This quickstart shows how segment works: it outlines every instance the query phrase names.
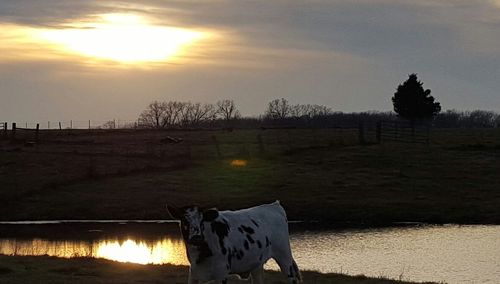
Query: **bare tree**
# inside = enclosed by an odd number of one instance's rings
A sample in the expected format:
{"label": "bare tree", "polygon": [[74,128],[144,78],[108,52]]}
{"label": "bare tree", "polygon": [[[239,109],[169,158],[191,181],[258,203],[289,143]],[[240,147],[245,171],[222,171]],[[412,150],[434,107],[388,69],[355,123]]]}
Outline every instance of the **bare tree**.
{"label": "bare tree", "polygon": [[139,121],[140,125],[144,127],[153,128],[161,128],[165,126],[163,124],[165,115],[166,105],[164,102],[154,101],[149,104],[147,108],[140,114]]}
{"label": "bare tree", "polygon": [[165,104],[165,110],[162,123],[162,128],[165,128],[172,127],[180,125],[182,121],[181,122],[183,112],[186,107],[186,103],[182,102],[174,101],[170,101],[166,103]]}
{"label": "bare tree", "polygon": [[190,121],[192,125],[198,125],[203,122],[207,121],[212,120],[215,118],[216,112],[214,105],[210,104],[206,104],[196,103],[191,105],[190,116]]}
{"label": "bare tree", "polygon": [[221,100],[216,103],[216,110],[217,114],[221,116],[224,120],[229,121],[240,117],[240,114],[238,110],[237,110],[233,100],[232,100],[224,99],[226,100]]}
{"label": "bare tree", "polygon": [[313,105],[310,107],[310,111],[309,116],[312,117],[325,116],[331,114],[333,111],[329,108],[325,106],[321,105]]}
{"label": "bare tree", "polygon": [[290,117],[290,116],[292,112],[292,107],[286,99],[282,98],[280,99],[275,99],[268,103],[268,107],[265,113],[265,116],[272,119],[284,119]]}
{"label": "bare tree", "polygon": [[332,114],[333,113],[332,109],[322,105],[301,104],[297,104],[292,106],[290,112],[292,117],[306,117],[310,118],[320,116],[324,116]]}

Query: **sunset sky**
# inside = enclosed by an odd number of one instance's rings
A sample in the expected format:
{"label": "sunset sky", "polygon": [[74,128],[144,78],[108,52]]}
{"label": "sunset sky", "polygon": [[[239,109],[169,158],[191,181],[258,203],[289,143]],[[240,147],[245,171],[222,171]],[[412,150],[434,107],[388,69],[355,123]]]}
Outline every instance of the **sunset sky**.
{"label": "sunset sky", "polygon": [[226,98],[233,99],[244,116],[262,114],[269,100],[283,97],[294,103],[324,104],[336,111],[392,110],[390,99],[398,84],[405,80],[409,73],[416,73],[445,109],[471,110],[476,109],[500,111],[500,0],[423,0],[419,1],[373,0],[342,1],[334,0],[302,1],[289,0],[235,1],[222,0],[178,1],[147,0],[143,1],[35,0],[0,0],[0,121],[95,120],[119,119],[132,120],[153,100],[177,100],[199,102],[212,102]]}

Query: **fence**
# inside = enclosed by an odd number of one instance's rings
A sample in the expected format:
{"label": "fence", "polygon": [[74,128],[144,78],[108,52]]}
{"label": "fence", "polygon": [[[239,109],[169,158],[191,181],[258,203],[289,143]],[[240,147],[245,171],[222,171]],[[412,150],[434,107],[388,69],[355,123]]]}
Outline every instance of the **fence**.
{"label": "fence", "polygon": [[38,124],[37,123],[35,128],[23,128],[17,127],[17,123],[12,123],[11,134],[11,140],[15,140],[17,139],[18,131],[33,133],[35,134],[34,138],[34,142],[39,142],[39,135],[40,125]]}
{"label": "fence", "polygon": [[387,141],[409,143],[414,143],[429,144],[430,138],[430,126],[426,124],[411,124],[410,122],[398,121],[382,121],[377,123],[377,129],[376,133],[377,141],[380,143]]}
{"label": "fence", "polygon": [[7,130],[8,132],[8,123],[6,122],[0,124],[0,129],[1,133],[0,134],[0,138],[7,139],[8,137]]}

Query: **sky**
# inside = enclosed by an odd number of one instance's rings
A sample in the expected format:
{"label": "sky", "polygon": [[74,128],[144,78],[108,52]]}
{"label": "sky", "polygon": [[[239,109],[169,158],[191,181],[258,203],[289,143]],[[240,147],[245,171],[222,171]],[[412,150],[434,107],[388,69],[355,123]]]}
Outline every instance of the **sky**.
{"label": "sky", "polygon": [[143,1],[35,0],[0,0],[0,120],[24,122],[75,120],[134,120],[152,100],[174,100],[212,103],[222,99],[233,99],[243,115],[253,116],[263,113],[269,101],[276,98],[285,98],[294,104],[321,104],[338,111],[348,112],[392,110],[391,98],[398,84],[406,80],[409,73],[417,73],[420,79],[444,109],[472,110],[477,109],[500,111],[500,1],[486,0],[398,0],[319,0],[309,1],[283,0],[233,1],[225,0],[173,1],[147,0]]}

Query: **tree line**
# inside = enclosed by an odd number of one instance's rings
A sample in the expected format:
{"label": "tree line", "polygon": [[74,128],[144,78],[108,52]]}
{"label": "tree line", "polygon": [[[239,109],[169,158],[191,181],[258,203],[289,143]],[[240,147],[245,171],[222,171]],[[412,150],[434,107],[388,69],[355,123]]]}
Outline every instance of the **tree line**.
{"label": "tree line", "polygon": [[335,112],[329,107],[323,105],[309,104],[292,104],[285,98],[270,100],[263,114],[256,117],[242,117],[234,101],[229,99],[219,100],[214,104],[208,103],[172,101],[154,101],[139,115],[138,126],[142,128],[170,129],[175,128],[203,128],[226,127],[251,128],[272,126],[277,127],[351,127],[361,123],[374,124],[380,121],[388,121],[405,120],[410,122],[413,127],[418,123],[430,124],[436,127],[500,127],[500,115],[492,111],[465,111],[449,110],[441,113],[441,106],[431,94],[431,89],[423,89],[423,83],[419,81],[416,74],[409,74],[407,80],[398,86],[392,98],[394,112],[369,112],[351,113]]}
{"label": "tree line", "polygon": [[140,115],[138,121],[140,127],[147,128],[156,128],[156,129],[181,127],[199,127],[210,123],[219,120],[231,121],[240,118],[241,116],[235,105],[234,100],[218,100],[216,104],[193,102],[169,101],[162,102],[158,101],[153,101],[148,106]]}

